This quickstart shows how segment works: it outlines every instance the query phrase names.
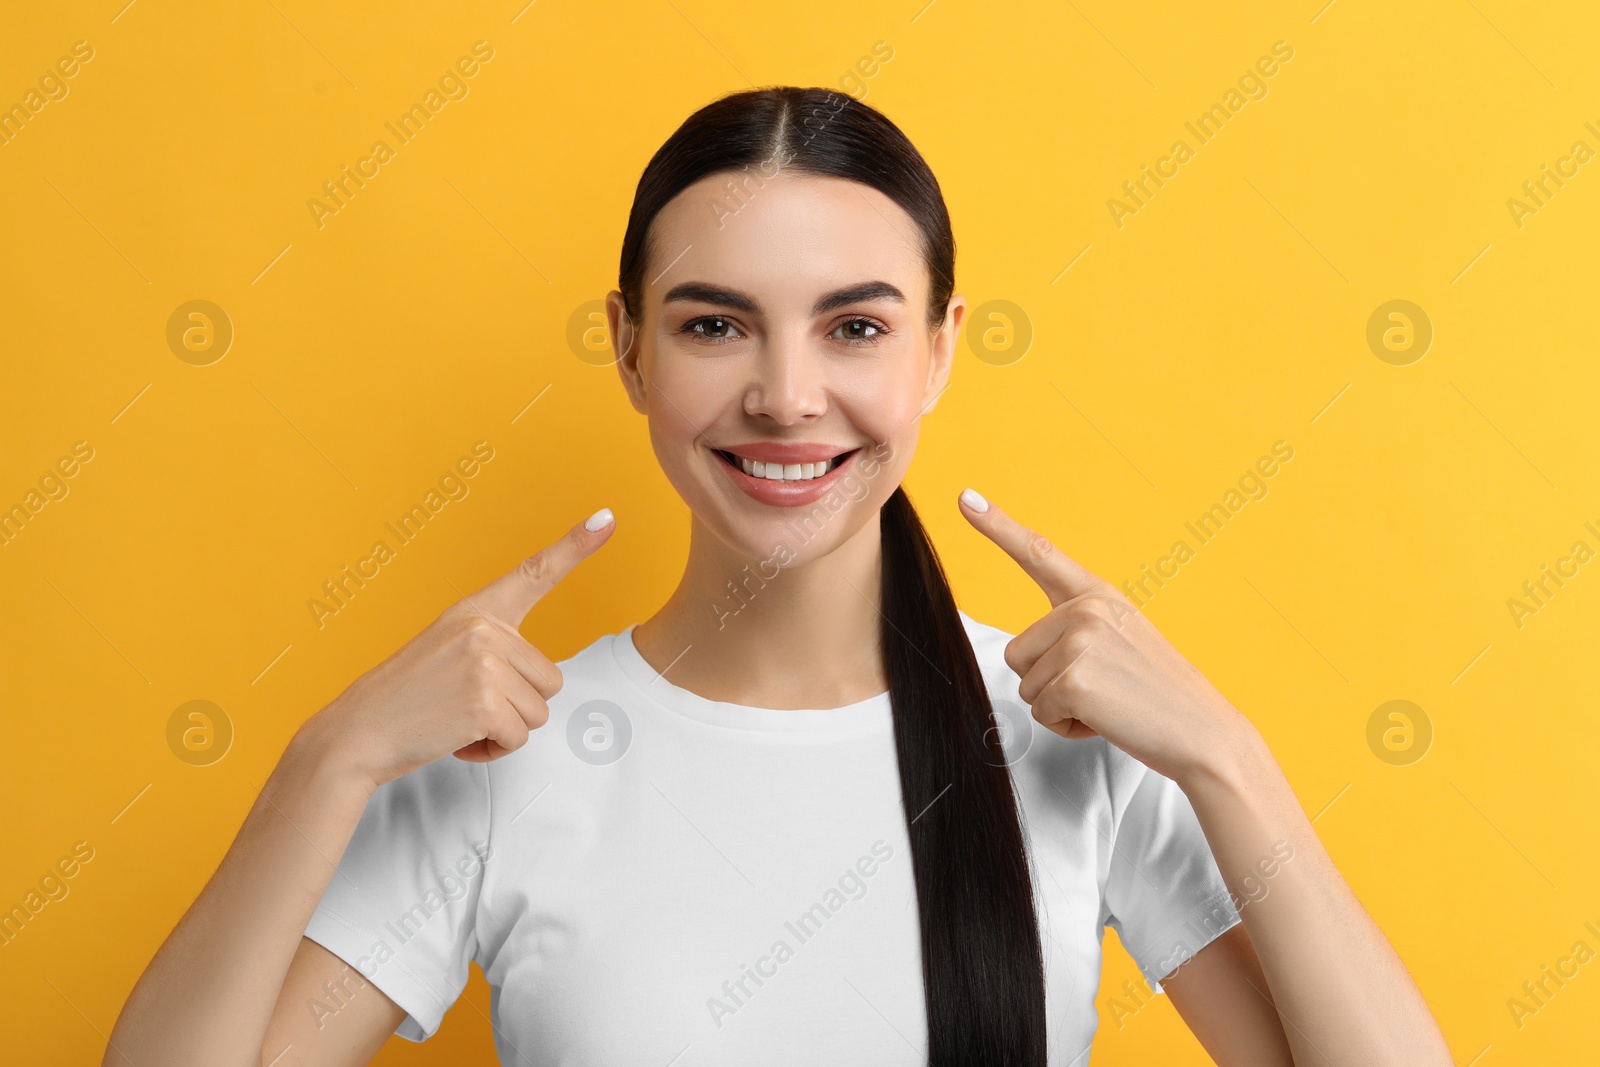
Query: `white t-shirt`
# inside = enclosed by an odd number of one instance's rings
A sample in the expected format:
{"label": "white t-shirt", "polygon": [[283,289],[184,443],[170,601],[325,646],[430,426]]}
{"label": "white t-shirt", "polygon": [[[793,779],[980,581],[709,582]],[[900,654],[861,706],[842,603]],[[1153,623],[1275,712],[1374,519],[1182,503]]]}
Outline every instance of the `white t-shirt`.
{"label": "white t-shirt", "polygon": [[[705,699],[658,676],[635,648],[630,626],[560,663],[564,681],[547,721],[519,751],[485,765],[444,757],[378,788],[305,933],[341,957],[409,1013],[395,1032],[414,1041],[432,1036],[478,961],[493,990],[491,1022],[501,1063],[565,1066],[924,1063],[927,1041],[917,908],[888,694],[829,710],[766,710]],[[996,708],[1028,838],[1046,970],[1049,1064],[1085,1065],[1094,1031],[1104,925],[1114,926],[1151,986],[1240,919],[1188,800],[1175,784],[1099,738],[1068,740],[1035,724],[1002,653],[1011,635],[961,614]]]}

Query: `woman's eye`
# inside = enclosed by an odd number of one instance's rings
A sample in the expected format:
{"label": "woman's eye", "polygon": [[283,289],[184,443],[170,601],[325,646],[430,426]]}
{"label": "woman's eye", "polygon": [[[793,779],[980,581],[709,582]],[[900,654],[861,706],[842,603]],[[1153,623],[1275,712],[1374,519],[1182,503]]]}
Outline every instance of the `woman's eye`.
{"label": "woman's eye", "polygon": [[729,320],[718,316],[709,316],[692,320],[685,324],[679,332],[699,335],[707,340],[720,343],[734,338],[722,331],[731,330],[737,332],[737,328],[733,326]]}
{"label": "woman's eye", "polygon": [[875,344],[889,333],[888,329],[876,321],[865,318],[854,318],[842,323],[838,329],[846,332],[841,339],[850,344],[860,345]]}
{"label": "woman's eye", "polygon": [[[688,321],[680,328],[679,333],[697,336],[707,343],[725,343],[743,336],[730,320],[720,316],[705,316]],[[872,319],[859,317],[844,321],[834,332],[839,339],[852,346],[864,346],[878,343],[890,332],[886,326]]]}

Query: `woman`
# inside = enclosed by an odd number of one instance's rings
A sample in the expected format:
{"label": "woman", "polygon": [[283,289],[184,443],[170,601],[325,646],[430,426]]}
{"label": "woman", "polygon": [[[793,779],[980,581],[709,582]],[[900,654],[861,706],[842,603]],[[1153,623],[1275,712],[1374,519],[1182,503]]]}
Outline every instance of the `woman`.
{"label": "woman", "polygon": [[648,422],[657,459],[693,514],[690,556],[676,592],[654,616],[555,665],[517,633],[525,614],[615,529],[607,509],[456,606],[309,720],[296,735],[212,880],[158,953],[126,1004],[104,1062],[364,1064],[392,1031],[418,1041],[433,1033],[477,959],[495,990],[491,1023],[502,1063],[645,1064],[797,1063],[1084,1064],[1093,1034],[1103,926],[1109,924],[1215,1058],[1224,1063],[1447,1064],[1450,1055],[1417,987],[1330,862],[1258,732],[1113,588],[969,489],[958,506],[1044,590],[1052,609],[1015,637],[961,613],[901,484],[920,425],[947,385],[967,302],[954,291],[954,239],[936,178],[902,133],[876,110],[830,91],[787,87],[732,94],[694,113],[653,157],[639,183],[608,311],[623,387]]}

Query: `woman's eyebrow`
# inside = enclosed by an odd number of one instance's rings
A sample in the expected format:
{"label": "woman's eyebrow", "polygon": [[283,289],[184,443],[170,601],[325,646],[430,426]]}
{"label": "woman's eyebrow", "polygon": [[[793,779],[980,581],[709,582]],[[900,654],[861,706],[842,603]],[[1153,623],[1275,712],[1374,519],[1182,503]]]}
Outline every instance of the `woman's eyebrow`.
{"label": "woman's eyebrow", "polygon": [[824,295],[817,300],[813,307],[813,315],[819,315],[843,306],[877,300],[889,300],[902,304],[906,303],[905,296],[898,287],[883,281],[871,281],[842,288]]}
{"label": "woman's eyebrow", "polygon": [[[663,305],[678,302],[694,302],[705,303],[753,314],[761,314],[761,306],[755,298],[735,290],[700,282],[685,282],[671,288],[663,297]],[[812,308],[813,315],[819,315],[843,306],[875,300],[890,300],[903,304],[907,301],[902,291],[891,283],[879,280],[850,285],[827,293],[817,299]]]}

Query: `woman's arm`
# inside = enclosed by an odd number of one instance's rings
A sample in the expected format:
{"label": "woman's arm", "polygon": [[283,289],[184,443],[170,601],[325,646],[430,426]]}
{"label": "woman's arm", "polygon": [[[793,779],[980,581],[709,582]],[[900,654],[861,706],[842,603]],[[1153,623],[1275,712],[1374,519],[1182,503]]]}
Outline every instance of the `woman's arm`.
{"label": "woman's arm", "polygon": [[156,954],[129,997],[110,1037],[103,1065],[257,1067],[284,1051],[264,1046],[269,1039],[297,1046],[277,1063],[362,1064],[404,1015],[374,988],[369,998],[351,997],[347,1026],[307,1029],[303,1000],[326,981],[352,982],[327,952],[307,946],[303,936],[372,795],[382,784],[450,754],[483,763],[518,749],[549,717],[548,701],[562,686],[560,670],[517,630],[531,608],[578,564],[607,540],[614,526],[605,510],[549,546],[488,586],[449,608],[399,650],[365,674],[300,728],[265,785],[218,870]]}
{"label": "woman's arm", "polygon": [[[130,1065],[257,1065],[266,1062],[264,1040],[304,932],[371,795],[371,788],[342,766],[331,747],[322,742],[315,717],[295,737],[259,795],[217,871],[155,955],[129,997],[110,1036],[103,1067]],[[299,1063],[360,1063],[366,1060],[338,1060],[331,1057],[297,1059]],[[386,1022],[391,1012],[368,1016],[370,1030]],[[379,1044],[398,1022],[376,1036]]]}
{"label": "woman's arm", "polygon": [[1271,992],[1245,926],[1240,922],[1215,938],[1175,971],[1161,978],[1162,990],[1209,1055],[1221,1067],[1294,1067],[1293,1053],[1271,997]]}
{"label": "woman's arm", "polygon": [[354,968],[317,942],[302,937],[290,966],[262,1048],[260,1063],[274,1067],[356,1067],[370,1062],[408,1014]]}
{"label": "woman's arm", "polygon": [[[1241,717],[1238,733],[1209,749],[1206,757],[1177,781],[1190,801],[1229,889],[1245,902],[1239,914],[1267,988],[1253,989],[1248,960],[1236,945],[1219,956],[1223,970],[1209,980],[1257,999],[1274,1005],[1296,1065],[1452,1065],[1451,1053],[1422,995],[1396,953],[1337,870],[1260,733]],[[1252,1038],[1230,1026],[1231,1015],[1223,1014],[1191,1028],[1216,1035],[1222,1049],[1207,1048],[1220,1060]],[[1162,982],[1182,1012],[1188,1000],[1204,1001],[1207,993],[1188,994],[1204,977],[1181,972],[1176,983]]]}
{"label": "woman's arm", "polygon": [[1259,732],[1154,627],[1122,593],[982,497],[962,495],[962,510],[971,523],[1008,553],[1044,590],[1052,609],[1009,642],[1005,659],[1019,677],[1019,694],[1044,726],[1068,738],[1101,737],[1181,787],[1198,817],[1226,886],[1246,903],[1239,911],[1267,986],[1258,993],[1275,1003],[1277,1023],[1244,997],[1250,971],[1237,937],[1202,950],[1204,968],[1220,978],[1219,987],[1189,997],[1190,984],[1179,978],[1180,998],[1192,1005],[1217,1005],[1230,1014],[1195,1027],[1197,1035],[1223,1034],[1233,1056],[1276,1043],[1275,1024],[1286,1037],[1297,1067],[1427,1067],[1452,1063],[1446,1043],[1421,994],[1393,950],[1336,870]]}

